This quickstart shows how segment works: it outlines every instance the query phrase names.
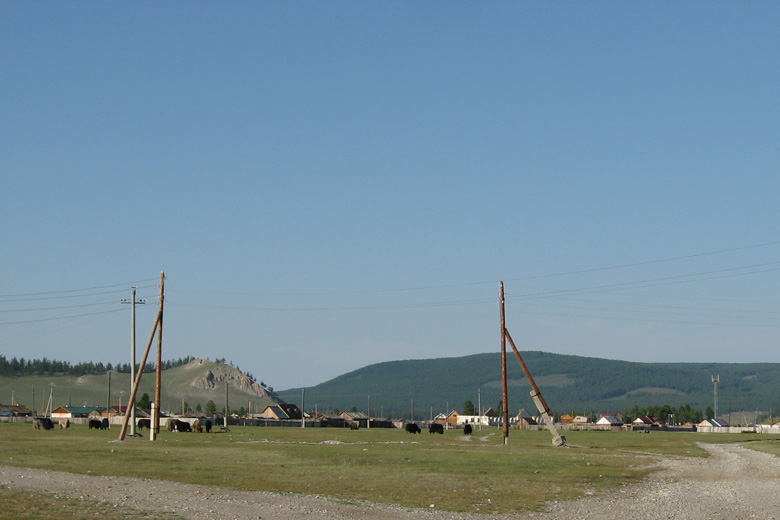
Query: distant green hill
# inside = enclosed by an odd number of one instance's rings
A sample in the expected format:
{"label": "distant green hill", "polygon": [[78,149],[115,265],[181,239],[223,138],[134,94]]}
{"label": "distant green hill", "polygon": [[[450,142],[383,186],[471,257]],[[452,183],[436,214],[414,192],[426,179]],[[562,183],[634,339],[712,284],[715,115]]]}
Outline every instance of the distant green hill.
{"label": "distant green hill", "polygon": [[[520,353],[553,413],[612,413],[630,411],[634,406],[643,407],[668,404],[677,407],[687,404],[702,411],[714,405],[712,375],[720,375],[718,409],[719,415],[724,416],[729,411],[780,410],[780,363],[640,363],[529,351]],[[498,352],[461,357],[387,362],[367,366],[305,390],[306,410],[348,409],[353,407],[366,412],[370,395],[372,416],[410,417],[413,400],[416,419],[425,419],[449,409],[461,410],[465,401],[470,400],[477,406],[479,391],[483,409],[496,408],[501,400],[501,361]],[[507,355],[509,411],[515,415],[521,407],[536,412],[529,395],[530,387],[511,351]],[[285,401],[301,405],[301,388],[295,388],[276,393]]]}
{"label": "distant green hill", "polygon": [[[230,385],[227,392],[230,409],[261,410],[280,399],[255,382],[248,376],[232,366],[203,359],[197,359],[182,366],[162,371],[161,384],[162,411],[180,412],[184,401],[193,410],[199,403],[204,410],[208,400],[213,400],[219,411],[225,407],[226,385]],[[72,376],[28,376],[0,378],[0,404],[10,404],[12,400],[32,407],[37,410],[43,410],[49,399],[50,392],[53,392],[53,409],[62,406],[96,406],[105,407],[109,401],[109,375],[105,373],[96,375]],[[130,374],[112,372],[110,378],[110,403],[126,405],[130,394]],[[155,392],[155,373],[144,371],[138,395],[146,393],[154,400]]]}

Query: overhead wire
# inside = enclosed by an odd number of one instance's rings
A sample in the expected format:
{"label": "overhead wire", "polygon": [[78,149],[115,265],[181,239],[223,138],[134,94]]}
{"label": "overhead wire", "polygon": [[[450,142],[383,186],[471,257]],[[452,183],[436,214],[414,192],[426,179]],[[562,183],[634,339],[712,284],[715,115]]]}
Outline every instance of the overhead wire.
{"label": "overhead wire", "polygon": [[142,280],[127,282],[120,284],[115,284],[91,287],[86,288],[51,291],[31,293],[22,293],[16,294],[0,295],[0,298],[20,297],[39,296],[57,294],[72,293],[89,291],[102,289],[122,287],[132,286],[136,284],[152,281],[156,279],[145,279]]}

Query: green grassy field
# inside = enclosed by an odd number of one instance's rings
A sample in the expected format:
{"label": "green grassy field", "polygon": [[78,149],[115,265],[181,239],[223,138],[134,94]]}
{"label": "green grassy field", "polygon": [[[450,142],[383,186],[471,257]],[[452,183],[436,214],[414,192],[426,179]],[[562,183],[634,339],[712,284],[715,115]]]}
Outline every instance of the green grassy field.
{"label": "green grassy field", "polygon": [[[71,520],[84,520],[91,519],[108,520],[147,519],[155,516],[132,510],[113,508],[107,508],[96,503],[88,501],[55,497],[42,493],[34,493],[4,488],[0,485],[0,520],[39,520],[48,519],[53,516],[57,518],[67,518]],[[166,520],[176,520],[181,517],[166,514]]]}
{"label": "green grassy field", "polygon": [[708,435],[658,432],[648,435],[631,432],[566,432],[569,448],[553,448],[548,432],[511,431],[508,446],[503,445],[500,431],[494,428],[477,431],[470,438],[455,430],[439,435],[422,434],[412,435],[394,429],[348,430],[344,429],[232,427],[230,432],[206,434],[162,432],[154,443],[146,437],[117,441],[119,427],[106,431],[88,430],[86,425],[76,425],[67,430],[34,430],[31,424],[0,424],[0,464],[91,474],[141,477],[239,489],[326,495],[345,502],[360,499],[426,508],[433,504],[440,510],[491,513],[537,510],[543,502],[577,498],[636,482],[653,469],[654,456],[704,456],[695,443],[750,441],[760,438],[755,435]]}

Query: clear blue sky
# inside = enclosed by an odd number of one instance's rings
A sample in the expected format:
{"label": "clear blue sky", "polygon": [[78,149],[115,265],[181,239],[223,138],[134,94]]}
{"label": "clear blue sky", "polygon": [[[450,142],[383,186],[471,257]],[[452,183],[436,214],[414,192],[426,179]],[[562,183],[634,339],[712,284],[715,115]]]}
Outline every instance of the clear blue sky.
{"label": "clear blue sky", "polygon": [[278,389],[316,384],[343,373],[379,361],[466,355],[499,350],[498,281],[506,281],[508,327],[521,349],[639,361],[780,361],[780,235],[778,224],[780,141],[780,6],[772,2],[537,3],[525,2],[230,2],[4,2],[0,7],[0,198],[1,232],[0,353],[13,357],[129,362],[130,308],[119,303],[135,284],[148,303],[138,309],[139,358],[154,321],[158,273],[167,273],[163,357],[223,357]]}

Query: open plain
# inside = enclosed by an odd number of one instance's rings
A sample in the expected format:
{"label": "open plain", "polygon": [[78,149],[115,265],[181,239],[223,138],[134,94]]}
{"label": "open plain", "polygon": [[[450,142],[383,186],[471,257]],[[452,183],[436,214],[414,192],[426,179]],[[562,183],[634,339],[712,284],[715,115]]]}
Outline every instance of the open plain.
{"label": "open plain", "polygon": [[539,519],[590,518],[616,519],[639,514],[644,519],[780,518],[780,498],[776,484],[780,475],[780,458],[744,447],[753,446],[776,452],[773,440],[756,436],[655,433],[647,436],[629,432],[568,432],[570,448],[547,447],[545,432],[511,432],[509,446],[501,445],[500,431],[483,431],[469,438],[453,430],[441,435],[408,435],[397,430],[348,432],[324,429],[241,428],[221,434],[162,434],[155,443],[138,438],[118,443],[110,432],[89,432],[77,426],[73,431],[33,432],[31,425],[1,425],[0,482],[4,492],[24,492],[48,501],[73,501],[85,519],[93,512],[106,519],[135,517],[156,518],[209,517],[231,519],[278,518],[282,519],[361,518],[388,520],[412,517],[436,519],[517,518]]}

